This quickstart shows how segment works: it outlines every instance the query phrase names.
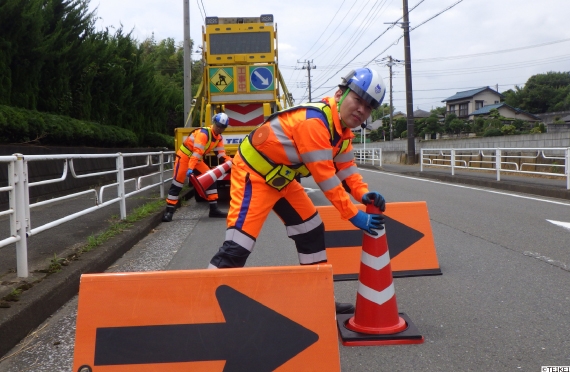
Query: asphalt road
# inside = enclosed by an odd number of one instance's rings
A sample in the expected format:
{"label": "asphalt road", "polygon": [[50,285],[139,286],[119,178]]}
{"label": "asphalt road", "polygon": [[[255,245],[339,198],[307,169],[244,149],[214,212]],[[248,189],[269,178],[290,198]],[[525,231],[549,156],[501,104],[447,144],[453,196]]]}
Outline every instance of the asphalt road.
{"label": "asphalt road", "polygon": [[[425,338],[425,343],[418,345],[359,347],[345,347],[338,343],[342,371],[539,371],[541,366],[570,366],[570,230],[553,222],[570,222],[570,201],[440,182],[384,172],[362,169],[362,174],[372,189],[381,192],[389,202],[402,201],[426,201],[442,275],[394,279],[399,311],[407,314]],[[177,212],[174,222],[160,225],[112,267],[110,271],[139,271],[193,269],[204,268],[223,240],[225,225],[223,221],[207,218],[207,205],[191,202]],[[21,345],[8,354],[18,353],[0,362],[0,371],[70,371],[73,358],[74,329],[77,303],[75,298],[49,319]],[[297,265],[296,251],[278,218],[273,214],[266,222],[247,266]],[[340,301],[354,302],[358,282],[354,281],[335,282],[335,298]],[[316,205],[327,205],[327,201],[311,180],[304,180],[303,184]],[[307,366],[307,370],[319,370],[318,366]]]}

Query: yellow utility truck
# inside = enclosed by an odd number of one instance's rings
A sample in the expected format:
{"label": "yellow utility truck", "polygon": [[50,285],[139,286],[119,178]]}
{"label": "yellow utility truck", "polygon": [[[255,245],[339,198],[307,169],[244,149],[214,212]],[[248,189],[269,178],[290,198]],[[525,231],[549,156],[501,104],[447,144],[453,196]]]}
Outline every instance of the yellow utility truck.
{"label": "yellow utility truck", "polygon": [[[191,125],[210,126],[212,116],[219,112],[224,112],[230,117],[230,124],[223,134],[225,150],[231,156],[235,155],[240,142],[257,126],[263,123],[267,117],[276,111],[292,106],[293,102],[278,67],[277,36],[277,27],[272,14],[264,14],[257,17],[206,17],[205,24],[202,28],[202,57],[203,73],[200,85],[185,125],[175,130],[175,150],[179,147],[187,135],[195,128]],[[211,155],[206,161],[212,166],[218,165],[217,159]]]}

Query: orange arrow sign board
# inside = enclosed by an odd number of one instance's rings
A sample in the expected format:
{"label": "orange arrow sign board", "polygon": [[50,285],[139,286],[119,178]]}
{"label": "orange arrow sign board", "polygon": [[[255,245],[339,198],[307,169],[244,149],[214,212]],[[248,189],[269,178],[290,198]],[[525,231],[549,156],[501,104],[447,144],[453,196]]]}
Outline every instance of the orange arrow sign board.
{"label": "orange arrow sign board", "polygon": [[[386,204],[386,210],[384,214],[387,240],[390,253],[393,277],[398,277],[441,274],[438,261],[426,203],[422,202],[395,202]],[[356,280],[360,269],[360,264],[362,245],[362,231],[358,229],[348,221],[342,220],[337,210],[332,206],[321,206],[317,208],[325,226],[325,242],[328,261],[333,266],[334,280]],[[361,204],[356,207],[365,212],[367,207]]]}
{"label": "orange arrow sign board", "polygon": [[135,372],[166,371],[304,371],[309,370],[340,371],[340,366],[331,264],[306,266],[176,271],[137,273],[92,274],[82,275],[80,285],[73,371]]}

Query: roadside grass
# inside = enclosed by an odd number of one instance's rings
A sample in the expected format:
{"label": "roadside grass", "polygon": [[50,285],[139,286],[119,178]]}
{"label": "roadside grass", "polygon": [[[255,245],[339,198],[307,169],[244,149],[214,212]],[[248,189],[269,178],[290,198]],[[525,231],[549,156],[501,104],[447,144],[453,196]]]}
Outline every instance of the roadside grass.
{"label": "roadside grass", "polygon": [[92,235],[88,237],[87,244],[79,248],[77,252],[81,253],[88,252],[128,229],[136,222],[158,212],[159,210],[164,209],[164,199],[158,197],[157,199],[135,208],[131,213],[127,215],[125,220],[120,220],[117,215],[112,217],[110,227],[102,233],[98,235]]}

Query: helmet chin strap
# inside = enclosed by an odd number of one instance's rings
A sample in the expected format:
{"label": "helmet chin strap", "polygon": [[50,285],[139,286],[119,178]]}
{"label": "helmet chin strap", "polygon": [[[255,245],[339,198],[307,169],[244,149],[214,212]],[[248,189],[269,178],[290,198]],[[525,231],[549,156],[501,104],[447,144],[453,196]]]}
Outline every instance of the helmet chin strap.
{"label": "helmet chin strap", "polygon": [[348,128],[348,127],[344,121],[343,121],[341,116],[340,113],[340,108],[342,103],[346,97],[349,93],[350,91],[350,87],[349,89],[348,87],[339,100],[338,104],[337,105],[338,109],[338,113],[340,121],[343,127]]}

